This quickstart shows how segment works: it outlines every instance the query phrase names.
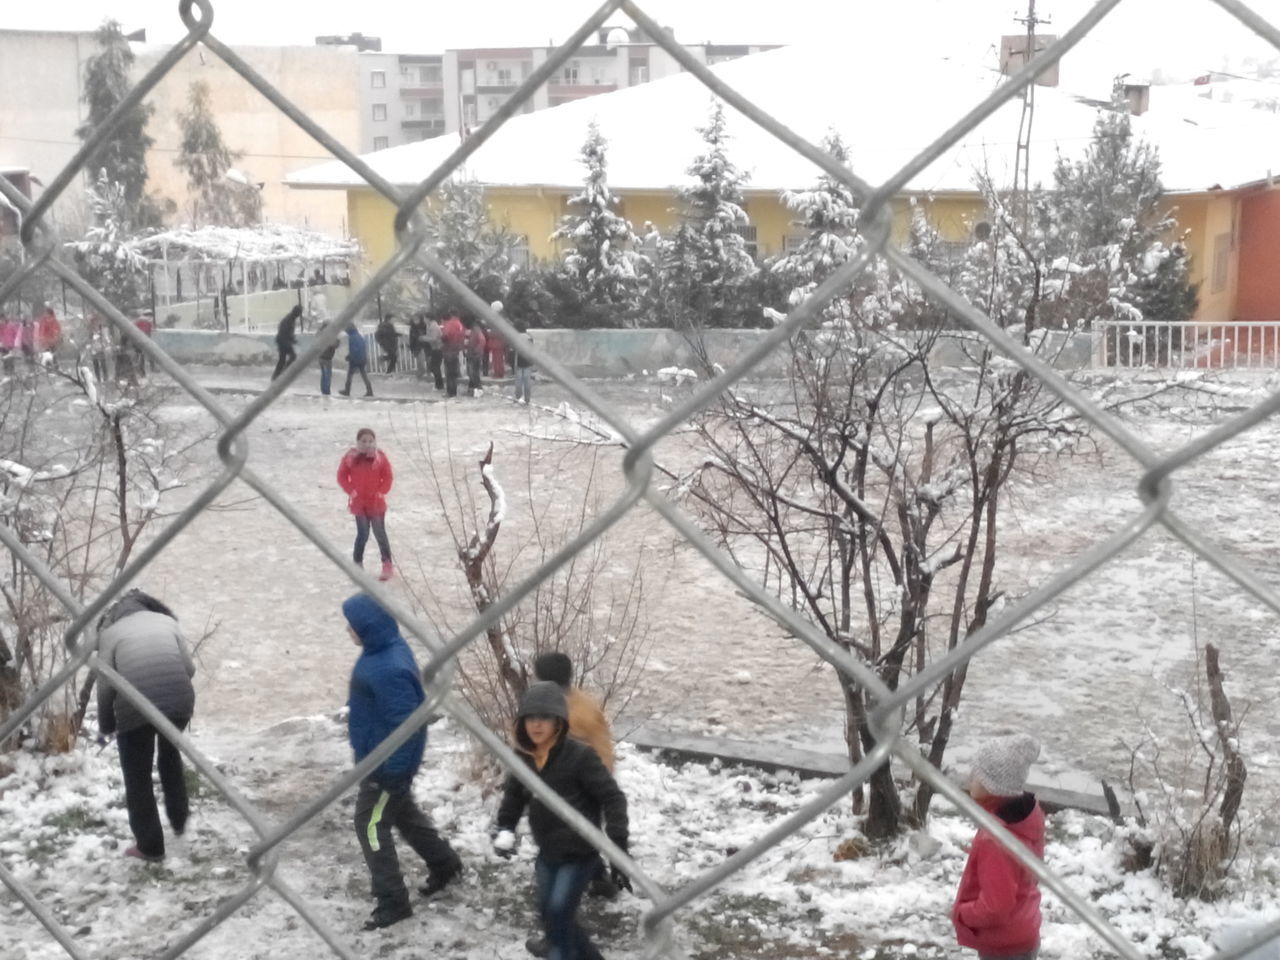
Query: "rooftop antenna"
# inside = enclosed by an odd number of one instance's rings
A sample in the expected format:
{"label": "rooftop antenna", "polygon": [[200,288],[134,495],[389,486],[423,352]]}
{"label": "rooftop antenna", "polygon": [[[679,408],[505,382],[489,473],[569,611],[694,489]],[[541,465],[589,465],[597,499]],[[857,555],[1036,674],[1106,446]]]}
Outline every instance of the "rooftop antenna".
{"label": "rooftop antenna", "polygon": [[[1022,107],[1015,158],[1014,183],[1015,199],[1022,231],[1026,234],[1030,213],[1030,148],[1035,106],[1035,92],[1036,82],[1033,78],[1022,90]],[[1039,24],[1051,22],[1049,18],[1038,17],[1036,10],[1036,0],[1028,0],[1028,8],[1025,17],[1014,16],[1015,21],[1025,25],[1024,65],[1032,60],[1036,52],[1036,29]]]}

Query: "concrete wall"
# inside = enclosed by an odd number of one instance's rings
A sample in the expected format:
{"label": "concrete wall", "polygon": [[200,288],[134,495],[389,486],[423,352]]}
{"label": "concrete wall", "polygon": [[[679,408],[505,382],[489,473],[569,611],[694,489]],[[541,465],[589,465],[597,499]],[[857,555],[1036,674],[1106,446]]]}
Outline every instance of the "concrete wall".
{"label": "concrete wall", "polygon": [[[536,345],[560,361],[576,375],[586,377],[656,376],[660,369],[671,367],[701,369],[697,356],[684,336],[672,330],[550,330],[531,330]],[[155,341],[179,362],[194,364],[263,364],[275,362],[274,327],[267,331],[254,333],[195,330],[156,330]],[[727,368],[760,340],[764,331],[708,331],[705,336],[708,358]],[[1091,340],[1088,334],[1068,337],[1049,333],[1050,342],[1040,354],[1061,369],[1081,369],[1090,366]],[[944,366],[970,366],[970,354],[973,337],[956,335],[940,338],[932,358]],[[776,351],[757,368],[757,376],[776,377],[786,373],[786,354]],[[362,325],[368,344],[372,370],[380,370],[379,352],[372,340],[372,325]],[[401,364],[408,368],[407,336],[401,336]],[[299,337],[299,352],[310,342],[310,334]],[[345,351],[341,348],[337,359],[340,366]]]}
{"label": "concrete wall", "polygon": [[[150,189],[174,200],[179,207],[178,223],[191,219],[184,174],[174,163],[181,137],[179,114],[186,111],[191,82],[202,79],[210,87],[210,104],[228,148],[243,154],[237,165],[252,181],[263,183],[263,218],[302,226],[339,236],[344,235],[347,215],[345,198],[337,192],[299,191],[284,187],[283,180],[288,173],[331,159],[331,155],[238,74],[214,55],[198,47],[188,53],[158,84],[147,100],[156,109],[147,131],[156,141],[147,155]],[[361,120],[358,60],[354,47],[235,47],[236,51],[265,79],[350,150],[360,151]],[[137,54],[133,75],[135,82],[170,49],[157,46],[135,47]]]}

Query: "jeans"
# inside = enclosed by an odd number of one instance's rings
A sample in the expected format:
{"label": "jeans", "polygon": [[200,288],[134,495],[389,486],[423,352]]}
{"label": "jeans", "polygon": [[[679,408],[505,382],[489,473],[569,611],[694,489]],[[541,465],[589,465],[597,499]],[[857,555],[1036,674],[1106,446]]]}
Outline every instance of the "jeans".
{"label": "jeans", "polygon": [[[189,807],[181,753],[149,723],[140,727],[118,733],[117,744],[124,780],[126,805],[130,827],[140,852],[147,857],[162,857],[165,853],[165,842],[152,785],[152,768],[158,740],[158,767],[167,817],[175,833],[182,834],[189,814]],[[189,721],[187,717],[169,718],[179,730],[184,730]]]}
{"label": "jeans", "polygon": [[1037,960],[1039,949],[1038,947],[1029,952],[1025,952],[1011,955],[1001,955],[981,953],[978,954],[978,960]]}
{"label": "jeans", "polygon": [[330,395],[332,379],[332,362],[321,362],[320,367],[320,390],[323,395]]}
{"label": "jeans", "polygon": [[468,386],[469,394],[474,396],[477,390],[481,389],[481,358],[478,356],[468,356],[466,362],[468,377]]}
{"label": "jeans", "polygon": [[392,560],[391,551],[385,529],[385,514],[381,515],[355,515],[357,531],[353,553],[353,559],[357,565],[361,565],[371,527],[380,552],[380,557],[383,563],[388,563]]}
{"label": "jeans", "polygon": [[432,377],[437,390],[444,389],[445,385],[442,369],[443,354],[441,350],[437,348],[428,348],[428,370]]}
{"label": "jeans", "polygon": [[446,876],[456,872],[461,866],[460,858],[414,801],[411,790],[393,794],[383,790],[368,781],[362,781],[357,795],[354,824],[364,858],[370,873],[372,893],[379,907],[391,908],[408,904],[408,894],[398,860],[392,830],[393,826],[409,845],[426,863],[432,876]]}
{"label": "jeans", "polygon": [[538,891],[539,907],[550,951],[549,960],[602,960],[602,955],[577,923],[576,915],[582,897],[600,862],[598,857],[567,861],[562,863],[550,863],[541,855],[535,860],[535,873]]}
{"label": "jeans", "polygon": [[373,392],[371,383],[367,373],[367,365],[364,361],[358,364],[353,364],[349,363],[347,370],[346,384],[341,393],[349,395],[351,387],[354,373],[358,371],[366,387],[366,396],[372,396]]}
{"label": "jeans", "polygon": [[531,378],[532,367],[527,367],[517,366],[515,373],[515,398],[518,402],[522,400],[527,403],[531,401]]}

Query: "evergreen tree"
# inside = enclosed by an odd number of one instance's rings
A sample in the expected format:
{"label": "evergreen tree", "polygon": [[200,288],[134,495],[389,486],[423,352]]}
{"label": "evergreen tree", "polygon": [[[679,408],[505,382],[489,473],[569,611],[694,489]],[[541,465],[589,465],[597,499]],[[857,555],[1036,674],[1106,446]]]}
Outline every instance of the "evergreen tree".
{"label": "evergreen tree", "polygon": [[[517,238],[502,226],[491,224],[483,188],[479,183],[463,176],[455,176],[441,185],[426,212],[431,238],[431,252],[448,269],[487,302],[504,298],[510,277],[517,265],[513,256]],[[459,298],[430,275],[422,273],[419,296],[425,294],[435,306],[447,309],[462,309]]]}
{"label": "evergreen tree", "polygon": [[1038,202],[1039,226],[1059,302],[1058,317],[1070,323],[1109,319],[1181,322],[1191,318],[1197,303],[1196,287],[1190,282],[1188,256],[1181,242],[1165,243],[1177,221],[1162,208],[1163,193],[1157,149],[1134,138],[1127,101],[1118,92],[1110,108],[1099,113],[1085,157],[1073,162],[1060,156],[1054,172],[1054,188]]}
{"label": "evergreen tree", "polygon": [[[128,111],[113,128],[105,142],[89,159],[86,169],[106,172],[106,182],[120,184],[125,202],[133,213],[130,220],[139,227],[156,226],[160,221],[160,210],[154,200],[145,194],[147,171],[145,156],[153,141],[145,129],[154,109],[149,104],[139,104]],[[88,117],[75,133],[82,141],[87,140],[91,134],[125,98],[130,88],[130,73],[135,57],[116,20],[107,19],[94,35],[101,50],[86,61],[82,97],[88,108]]]}
{"label": "evergreen tree", "polygon": [[662,266],[664,295],[669,320],[677,327],[721,327],[741,324],[746,307],[742,295],[746,281],[758,270],[747,250],[740,228],[747,224],[742,187],[748,178],[726,156],[727,137],[723,104],[716,100],[707,126],[698,129],[706,144],[705,152],[697,157],[687,171],[697,182],[680,190],[681,220],[671,240],[662,246]]}
{"label": "evergreen tree", "polygon": [[610,191],[607,181],[606,142],[594,120],[590,125],[581,153],[586,175],[583,190],[568,200],[572,212],[563,218],[552,238],[569,240],[574,246],[564,257],[564,268],[586,303],[614,309],[605,313],[632,315],[636,313],[641,281],[644,271],[638,241],[630,223],[616,212],[618,200]]}
{"label": "evergreen tree", "polygon": [[[793,225],[808,231],[800,246],[774,261],[770,269],[790,285],[789,303],[793,307],[801,303],[828,277],[857,254],[863,244],[857,232],[859,211],[851,190],[842,182],[823,172],[814,187],[808,190],[783,192],[783,201],[796,216]],[[822,311],[825,319],[848,319],[851,315],[852,291],[834,297]],[[838,133],[831,132],[822,141],[822,148],[843,166],[848,166],[849,152]]]}
{"label": "evergreen tree", "polygon": [[94,186],[86,192],[87,201],[95,222],[83,239],[69,244],[78,272],[112,304],[126,314],[145,305],[148,279],[146,260],[128,242],[138,233],[134,217],[136,210],[124,185],[110,180],[105,168],[99,174]]}
{"label": "evergreen tree", "polygon": [[240,177],[236,178],[233,166],[240,155],[231,151],[226,145],[209,105],[209,87],[204,81],[194,81],[189,88],[188,112],[178,115],[182,136],[175,164],[187,175],[193,227],[203,223],[230,226],[248,226],[261,220],[261,195],[257,188]]}

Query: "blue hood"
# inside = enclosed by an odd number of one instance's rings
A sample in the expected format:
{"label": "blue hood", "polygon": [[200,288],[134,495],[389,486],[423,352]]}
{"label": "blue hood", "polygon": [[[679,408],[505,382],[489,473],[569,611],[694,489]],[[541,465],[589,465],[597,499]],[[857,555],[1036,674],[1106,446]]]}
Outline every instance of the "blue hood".
{"label": "blue hood", "polygon": [[342,604],[342,611],[351,627],[360,638],[366,652],[375,652],[385,649],[400,638],[398,626],[393,617],[372,597],[362,593],[349,598]]}

